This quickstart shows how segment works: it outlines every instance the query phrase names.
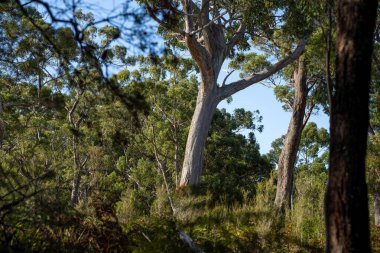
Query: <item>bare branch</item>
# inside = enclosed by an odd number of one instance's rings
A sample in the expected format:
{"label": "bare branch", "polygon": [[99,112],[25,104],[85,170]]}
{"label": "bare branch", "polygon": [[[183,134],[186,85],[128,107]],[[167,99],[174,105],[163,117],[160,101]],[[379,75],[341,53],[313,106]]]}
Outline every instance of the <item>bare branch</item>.
{"label": "bare branch", "polygon": [[76,109],[79,102],[79,98],[77,98],[74,103],[72,107],[71,108],[70,110],[67,106],[66,109],[68,112],[68,118],[69,122],[73,125],[75,125],[75,123],[73,121],[73,117],[72,117],[74,112]]}
{"label": "bare branch", "polygon": [[88,156],[86,156],[84,160],[81,164],[80,167],[83,168],[87,162],[88,160]]}
{"label": "bare branch", "polygon": [[203,252],[199,247],[192,239],[188,234],[179,228],[177,228],[179,232],[180,238],[195,252],[199,253],[203,253]]}
{"label": "bare branch", "polygon": [[312,100],[312,104],[311,107],[310,107],[308,112],[304,119],[302,128],[303,130],[306,125],[312,113],[315,106],[315,104]]}
{"label": "bare branch", "polygon": [[222,87],[225,86],[226,82],[229,77],[235,70],[233,70],[229,72],[224,79],[222,83]]}

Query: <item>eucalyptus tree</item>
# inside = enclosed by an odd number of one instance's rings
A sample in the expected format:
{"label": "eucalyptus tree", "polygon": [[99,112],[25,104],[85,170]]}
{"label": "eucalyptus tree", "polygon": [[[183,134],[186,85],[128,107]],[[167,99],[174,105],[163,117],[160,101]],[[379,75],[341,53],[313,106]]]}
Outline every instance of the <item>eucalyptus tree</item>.
{"label": "eucalyptus tree", "polygon": [[[310,122],[303,126],[302,127],[302,132],[300,137],[299,144],[296,149],[296,157],[288,175],[286,180],[291,179],[291,182],[287,181],[289,185],[287,191],[279,192],[277,189],[277,195],[282,197],[286,194],[286,199],[282,202],[282,206],[277,205],[278,211],[284,214],[285,203],[289,205],[289,207],[293,207],[294,199],[294,179],[300,170],[304,171],[305,174],[309,173],[318,174],[323,172],[327,172],[327,166],[329,135],[326,129],[322,128],[318,128],[314,122]],[[272,148],[268,154],[270,161],[280,167],[280,158],[283,154],[285,149],[284,146],[286,139],[286,135],[281,136],[283,137],[278,138],[272,142]]]}
{"label": "eucalyptus tree", "polygon": [[330,161],[329,176],[325,204],[325,217],[327,234],[326,243],[327,252],[371,252],[370,243],[367,186],[365,178],[365,162],[367,142],[369,115],[369,88],[371,76],[371,60],[373,44],[373,38],[378,4],[378,0],[359,1],[338,0],[337,8],[336,75],[335,93],[332,102],[330,134]]}
{"label": "eucalyptus tree", "polygon": [[[310,34],[304,55],[300,57],[296,63],[287,66],[274,77],[269,78],[269,86],[273,86],[275,94],[278,100],[283,103],[283,108],[292,113],[280,156],[275,162],[278,166],[278,172],[277,189],[275,203],[280,212],[283,213],[286,203],[290,204],[291,191],[293,184],[293,172],[297,156],[302,130],[307,123],[311,115],[319,111],[321,106],[326,113],[329,107],[327,105],[331,74],[329,71],[332,66],[325,67],[326,61],[330,62],[331,55],[327,54],[328,59],[325,60],[326,51],[332,50],[328,38],[332,37],[332,32],[328,29],[331,25],[330,20],[326,21],[328,15],[332,16],[331,5],[328,1],[316,2],[315,1],[288,1],[288,8],[292,10],[287,15],[295,21],[284,24],[284,29],[275,31],[270,41],[261,45],[260,49],[266,53],[257,57],[257,53],[239,54],[230,64],[231,67],[240,69],[243,76],[247,76],[257,66],[269,64],[267,57],[288,49],[291,38],[301,38],[307,32],[307,28],[312,28],[312,33]],[[279,79],[281,81],[285,80],[285,85],[277,84]]]}
{"label": "eucalyptus tree", "polygon": [[[292,15],[288,15],[292,10],[285,1],[194,1],[190,0],[176,1],[139,1],[145,5],[149,15],[159,24],[165,38],[171,43],[179,44],[182,48],[187,49],[199,68],[200,74],[200,84],[195,108],[187,140],[181,178],[180,187],[198,184],[201,176],[203,160],[203,150],[213,115],[219,102],[235,93],[267,78],[284,68],[298,58],[303,52],[306,42],[305,38],[293,39],[288,51],[280,56],[281,60],[273,64],[258,65],[244,78],[227,84],[228,75],[221,85],[218,81],[223,63],[229,58],[234,58],[237,52],[252,49],[249,40],[259,41],[272,36],[274,30],[278,29],[292,19]],[[292,52],[291,49],[295,44],[299,44]]]}
{"label": "eucalyptus tree", "polygon": [[291,35],[295,36],[300,33],[300,27],[305,26],[313,27],[313,31],[309,38],[304,55],[300,57],[294,66],[290,65],[281,72],[281,79],[285,79],[285,85],[276,84],[275,80],[272,81],[275,94],[278,100],[283,103],[283,108],[287,111],[291,111],[291,118],[288,127],[287,133],[284,137],[283,147],[277,161],[278,169],[278,176],[275,203],[279,211],[283,213],[286,203],[290,204],[291,194],[293,184],[294,168],[296,164],[302,132],[308,121],[311,115],[317,113],[322,107],[326,114],[329,109],[329,105],[328,101],[331,82],[330,64],[331,56],[329,52],[331,49],[330,40],[333,32],[330,28],[333,21],[329,19],[333,15],[331,1],[300,1],[298,2],[291,2],[291,7],[294,8],[293,16],[298,18],[297,22],[293,23],[282,32],[279,32],[273,44],[283,46],[287,44],[287,37]]}
{"label": "eucalyptus tree", "polygon": [[309,170],[319,172],[317,171],[326,170],[327,172],[327,159],[328,155],[329,135],[328,131],[324,128],[318,128],[316,123],[310,121],[304,128],[302,134],[301,139],[298,156],[298,166]]}
{"label": "eucalyptus tree", "polygon": [[291,119],[289,123],[287,134],[285,136],[284,145],[278,160],[278,174],[277,189],[275,203],[279,210],[283,213],[286,203],[290,204],[291,192],[293,185],[293,176],[301,139],[303,131],[309,120],[311,115],[319,112],[322,107],[327,113],[328,104],[326,90],[326,79],[323,74],[323,69],[318,65],[320,52],[313,50],[321,45],[315,42],[320,41],[320,35],[316,31],[311,37],[310,42],[305,54],[299,58],[298,63],[294,68],[293,73],[293,78],[285,85],[276,85],[274,89],[277,99],[284,103],[283,108],[291,112]]}
{"label": "eucalyptus tree", "polygon": [[292,112],[291,121],[290,121],[283,148],[278,161],[278,172],[277,189],[275,203],[281,212],[283,212],[287,201],[290,204],[291,193],[293,184],[293,168],[295,164],[298,148],[301,138],[301,134],[305,123],[304,122],[306,103],[308,93],[307,80],[307,69],[305,59],[301,56],[298,61],[298,65],[294,73],[294,88],[295,90],[293,103],[291,104]]}

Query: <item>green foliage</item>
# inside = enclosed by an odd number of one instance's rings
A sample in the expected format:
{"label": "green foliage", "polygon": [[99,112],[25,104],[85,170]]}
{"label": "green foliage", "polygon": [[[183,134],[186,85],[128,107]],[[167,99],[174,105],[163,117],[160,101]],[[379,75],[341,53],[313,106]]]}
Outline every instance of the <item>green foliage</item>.
{"label": "green foliage", "polygon": [[214,117],[206,147],[205,156],[205,177],[204,181],[205,187],[213,197],[211,201],[217,201],[222,198],[231,205],[236,201],[241,202],[245,193],[252,197],[255,191],[254,184],[258,181],[262,180],[268,176],[271,170],[271,167],[266,159],[260,155],[258,146],[253,132],[248,133],[248,139],[237,132],[244,129],[254,130],[263,128],[257,125],[253,122],[261,123],[261,116],[258,116],[258,112],[247,112],[242,109],[236,109],[233,115],[228,113],[223,109],[217,111]]}
{"label": "green foliage", "polygon": [[322,128],[318,129],[316,124],[313,122],[309,122],[305,127],[302,133],[300,145],[298,162],[300,167],[309,168],[316,173],[326,171],[328,155],[327,149],[329,144],[329,134],[326,129]]}
{"label": "green foliage", "polygon": [[[297,159],[296,165],[297,169],[303,170],[309,170],[317,174],[326,172],[327,168],[328,160],[328,153],[327,149],[329,144],[329,134],[326,129],[322,128],[318,129],[317,125],[313,122],[309,122],[304,128],[302,133],[301,138]],[[278,160],[285,141],[285,134],[281,137],[276,139],[272,142],[272,147],[267,156],[272,164],[274,165],[278,163]]]}
{"label": "green foliage", "polygon": [[294,197],[293,196],[294,202],[293,207],[288,218],[289,220],[288,224],[295,232],[296,237],[304,246],[313,245],[313,247],[322,249],[324,246],[324,238],[325,232],[323,211],[324,209],[324,192],[327,180],[327,175],[326,171],[320,174],[311,173],[307,170],[301,170],[295,175]]}
{"label": "green foliage", "polygon": [[243,79],[246,76],[248,76],[253,73],[257,73],[263,70],[269,66],[270,66],[270,62],[267,60],[266,56],[257,54],[252,52],[253,53],[241,54],[243,53],[237,54],[237,55],[231,62],[230,60],[229,67],[232,69],[236,69],[241,71],[240,75]]}

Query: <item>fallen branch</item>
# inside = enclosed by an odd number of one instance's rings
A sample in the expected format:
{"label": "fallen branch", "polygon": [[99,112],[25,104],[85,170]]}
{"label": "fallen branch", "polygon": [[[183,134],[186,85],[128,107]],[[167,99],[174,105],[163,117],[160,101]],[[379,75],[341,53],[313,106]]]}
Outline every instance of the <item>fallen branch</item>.
{"label": "fallen branch", "polygon": [[180,238],[195,252],[200,253],[204,253],[199,247],[192,239],[188,234],[179,228],[177,227],[178,232],[179,230]]}

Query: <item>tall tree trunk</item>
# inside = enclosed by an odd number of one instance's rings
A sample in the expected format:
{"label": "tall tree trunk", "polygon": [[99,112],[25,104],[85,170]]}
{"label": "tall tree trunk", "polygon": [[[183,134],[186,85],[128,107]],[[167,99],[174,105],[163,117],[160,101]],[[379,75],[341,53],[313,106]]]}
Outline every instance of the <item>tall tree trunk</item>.
{"label": "tall tree trunk", "polygon": [[81,171],[79,170],[75,172],[73,181],[72,185],[71,198],[71,203],[74,205],[78,204],[79,200],[79,192],[81,180]]}
{"label": "tall tree trunk", "polygon": [[329,113],[331,114],[332,96],[333,88],[332,84],[331,71],[331,61],[332,41],[332,25],[333,21],[332,16],[332,12],[333,4],[331,0],[330,0],[326,2],[326,3],[328,15],[328,25],[326,39],[326,44],[327,48],[326,53],[326,75],[327,93],[329,109]]}
{"label": "tall tree trunk", "polygon": [[174,158],[175,176],[175,184],[177,189],[179,185],[179,176],[180,170],[179,165],[180,167],[179,160],[179,140],[178,131],[178,127],[176,124],[174,128],[175,133],[175,137]]}
{"label": "tall tree trunk", "polygon": [[378,192],[377,191],[374,195],[374,212],[375,226],[380,227],[380,193]]}
{"label": "tall tree trunk", "polygon": [[217,92],[216,85],[213,85],[214,89],[208,91],[202,88],[199,90],[195,110],[193,115],[187,140],[185,153],[181,177],[179,188],[182,188],[186,186],[199,184],[202,171],[203,159],[203,152],[206,140],[213,116],[217,106],[220,100],[216,93]]}
{"label": "tall tree trunk", "polygon": [[330,161],[329,176],[325,202],[326,236],[326,252],[370,252],[369,221],[367,187],[365,179],[365,161],[368,131],[369,111],[369,89],[371,66],[372,43],[378,0],[338,0],[338,16],[336,64],[336,92],[333,97],[330,131],[331,135],[330,146]]}
{"label": "tall tree trunk", "polygon": [[77,136],[75,134],[73,137],[73,150],[74,170],[74,176],[72,184],[71,198],[71,202],[74,206],[75,205],[79,202],[79,192],[81,180],[81,166],[79,158],[78,149],[78,143],[79,141]]}
{"label": "tall tree trunk", "polygon": [[298,62],[298,66],[294,72],[295,88],[295,97],[292,110],[292,114],[287,133],[284,146],[279,158],[278,167],[278,177],[275,204],[280,212],[284,212],[286,203],[291,204],[291,194],[293,183],[293,179],[294,167],[303,128],[303,121],[305,114],[307,95],[307,77],[305,59],[301,56]]}
{"label": "tall tree trunk", "polygon": [[1,95],[0,97],[0,148],[2,148],[4,137],[5,139],[6,130],[5,132],[6,128],[5,130],[5,124],[2,118],[3,116],[3,109],[4,111],[3,105],[4,107]]}

